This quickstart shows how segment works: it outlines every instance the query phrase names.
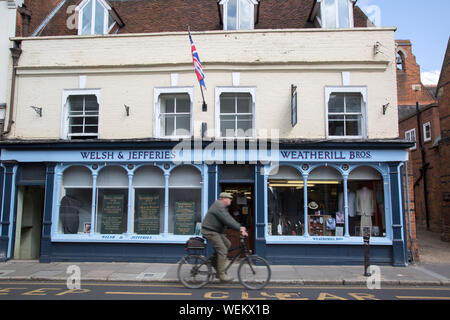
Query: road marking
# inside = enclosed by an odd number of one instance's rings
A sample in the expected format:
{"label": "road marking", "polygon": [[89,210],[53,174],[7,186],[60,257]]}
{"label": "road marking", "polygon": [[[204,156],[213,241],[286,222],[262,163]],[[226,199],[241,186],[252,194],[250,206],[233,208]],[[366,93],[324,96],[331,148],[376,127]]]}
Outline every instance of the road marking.
{"label": "road marking", "polygon": [[190,296],[193,294],[191,293],[176,293],[158,292],[105,292],[105,294],[116,295],[161,295],[172,296],[170,295],[177,296]]}
{"label": "road marking", "polygon": [[436,297],[418,296],[396,296],[396,298],[401,299],[424,299],[441,300],[450,300],[450,297]]}

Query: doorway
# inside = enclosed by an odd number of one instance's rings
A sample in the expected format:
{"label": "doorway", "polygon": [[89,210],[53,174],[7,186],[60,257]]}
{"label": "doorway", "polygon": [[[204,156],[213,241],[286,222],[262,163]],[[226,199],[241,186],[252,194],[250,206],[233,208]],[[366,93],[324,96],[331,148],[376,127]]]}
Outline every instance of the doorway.
{"label": "doorway", "polygon": [[[231,204],[228,209],[231,216],[243,226],[247,228],[249,236],[248,241],[249,249],[254,252],[254,217],[254,191],[253,184],[221,184],[221,192],[227,192],[233,195],[233,199]],[[232,248],[238,247],[240,239],[240,232],[235,230],[227,229],[227,237],[231,242]],[[236,252],[230,252],[230,257]]]}
{"label": "doorway", "polygon": [[14,250],[14,259],[23,260],[32,260],[39,259],[42,231],[42,226],[44,206],[44,187],[40,186],[22,186],[17,189],[17,211]]}

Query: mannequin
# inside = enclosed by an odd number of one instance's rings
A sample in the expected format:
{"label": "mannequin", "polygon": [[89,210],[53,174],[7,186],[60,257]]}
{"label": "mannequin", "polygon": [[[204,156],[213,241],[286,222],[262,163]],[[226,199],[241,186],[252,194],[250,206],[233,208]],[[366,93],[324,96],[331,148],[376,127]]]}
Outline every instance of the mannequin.
{"label": "mannequin", "polygon": [[78,209],[79,205],[79,201],[71,196],[66,195],[61,199],[60,210],[60,217],[63,229],[64,234],[75,234],[78,232],[79,224],[79,211]]}
{"label": "mannequin", "polygon": [[372,190],[365,186],[356,191],[356,211],[357,215],[361,216],[361,229],[361,233],[364,227],[369,227],[371,230],[372,224],[372,217],[374,213],[374,203],[373,199]]}
{"label": "mannequin", "polygon": [[[355,192],[351,191],[348,187],[347,192],[348,190],[348,212],[349,222],[348,226],[349,226],[350,235],[353,235],[355,223],[356,211],[356,206],[355,201],[356,203],[356,197]],[[344,194],[341,192],[339,195],[338,204],[339,202],[339,211],[344,212],[345,212],[344,207]]]}

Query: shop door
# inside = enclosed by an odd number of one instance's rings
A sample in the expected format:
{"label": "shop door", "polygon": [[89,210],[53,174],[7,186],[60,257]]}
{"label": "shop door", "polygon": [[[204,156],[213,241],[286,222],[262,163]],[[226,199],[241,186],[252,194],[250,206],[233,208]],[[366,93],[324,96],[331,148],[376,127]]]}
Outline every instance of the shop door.
{"label": "shop door", "polygon": [[[249,248],[254,252],[254,237],[255,233],[254,227],[255,223],[254,210],[254,193],[252,184],[221,184],[221,191],[230,193],[234,196],[231,204],[228,209],[231,216],[243,226],[247,228],[249,236],[248,241]],[[232,248],[238,247],[240,239],[240,231],[227,229],[227,238],[232,242]],[[232,256],[236,252],[230,252],[228,256]]]}
{"label": "shop door", "polygon": [[42,232],[42,227],[44,204],[44,187],[40,186],[22,186],[18,188],[17,199],[17,209],[14,250],[14,259],[27,260],[39,259],[40,253],[40,248]]}

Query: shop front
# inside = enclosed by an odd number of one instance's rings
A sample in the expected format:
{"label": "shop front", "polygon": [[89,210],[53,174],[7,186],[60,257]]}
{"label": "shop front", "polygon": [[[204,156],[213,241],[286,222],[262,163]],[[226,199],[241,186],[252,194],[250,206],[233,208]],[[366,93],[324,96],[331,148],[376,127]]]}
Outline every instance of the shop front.
{"label": "shop front", "polygon": [[[188,151],[185,147],[180,149],[176,142],[150,141],[130,142],[56,142],[27,144],[4,143],[2,149],[3,187],[0,254],[3,261],[14,258],[17,214],[18,174],[23,166],[45,166],[46,170],[42,188],[43,213],[39,257],[42,262],[59,261],[116,261],[177,262],[184,253],[184,244],[189,237],[199,233],[202,219],[209,207],[221,191],[229,191],[235,196],[229,213],[250,230],[250,246],[258,254],[267,258],[271,263],[286,264],[357,264],[363,261],[363,231],[371,234],[371,261],[376,264],[407,265],[407,255],[402,193],[402,165],[407,159],[406,144],[401,142],[341,143],[320,142],[314,143],[289,142],[276,144],[280,148],[261,151],[252,149],[252,144],[246,143],[241,150],[235,143],[232,151],[213,148],[205,141]],[[228,233],[232,241],[236,235]]]}

